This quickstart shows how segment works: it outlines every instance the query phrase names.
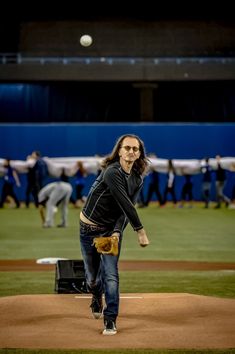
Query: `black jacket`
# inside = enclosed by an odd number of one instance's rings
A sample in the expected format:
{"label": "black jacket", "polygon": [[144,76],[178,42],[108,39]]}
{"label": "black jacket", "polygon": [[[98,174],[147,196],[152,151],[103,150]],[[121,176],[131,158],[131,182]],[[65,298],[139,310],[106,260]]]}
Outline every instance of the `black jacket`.
{"label": "black jacket", "polygon": [[143,183],[142,177],[133,169],[130,174],[126,173],[122,168],[118,161],[110,165],[104,170],[100,174],[92,186],[85,205],[83,209],[83,214],[91,221],[97,224],[106,226],[114,231],[122,232],[128,223],[129,221],[135,231],[137,231],[143,227],[140,221],[134,205],[137,201],[138,195]]}

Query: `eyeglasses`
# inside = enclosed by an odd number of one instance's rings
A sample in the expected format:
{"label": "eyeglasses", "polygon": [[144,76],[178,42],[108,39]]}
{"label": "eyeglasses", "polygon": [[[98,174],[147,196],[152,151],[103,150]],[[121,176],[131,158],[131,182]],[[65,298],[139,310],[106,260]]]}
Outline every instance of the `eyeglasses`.
{"label": "eyeglasses", "polygon": [[123,147],[126,151],[127,152],[128,152],[132,149],[134,153],[137,153],[139,151],[139,147],[133,146],[134,147],[128,146],[121,146],[122,149]]}

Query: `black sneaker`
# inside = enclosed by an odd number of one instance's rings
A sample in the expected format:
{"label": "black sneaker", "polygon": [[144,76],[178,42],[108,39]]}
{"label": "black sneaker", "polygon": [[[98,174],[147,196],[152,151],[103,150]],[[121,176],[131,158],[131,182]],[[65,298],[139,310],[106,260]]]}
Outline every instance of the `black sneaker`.
{"label": "black sneaker", "polygon": [[115,335],[117,333],[117,329],[116,326],[115,321],[111,320],[105,320],[104,325],[103,335]]}
{"label": "black sneaker", "polygon": [[103,308],[102,297],[103,296],[97,297],[94,295],[93,294],[92,301],[92,302],[90,306],[92,310],[93,317],[96,319],[98,319],[102,316]]}

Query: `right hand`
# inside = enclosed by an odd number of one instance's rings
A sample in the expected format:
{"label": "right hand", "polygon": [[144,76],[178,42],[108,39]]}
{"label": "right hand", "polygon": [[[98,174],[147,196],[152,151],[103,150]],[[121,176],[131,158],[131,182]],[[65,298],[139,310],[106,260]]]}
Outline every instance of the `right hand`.
{"label": "right hand", "polygon": [[139,243],[141,247],[146,247],[150,243],[148,239],[147,235],[144,229],[139,230],[137,231]]}

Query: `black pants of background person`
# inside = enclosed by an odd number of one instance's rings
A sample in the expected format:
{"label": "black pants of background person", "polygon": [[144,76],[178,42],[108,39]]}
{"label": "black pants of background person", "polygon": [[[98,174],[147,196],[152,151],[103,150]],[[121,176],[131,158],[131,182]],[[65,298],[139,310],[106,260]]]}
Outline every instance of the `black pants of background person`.
{"label": "black pants of background person", "polygon": [[221,203],[224,202],[226,206],[227,207],[230,203],[230,199],[225,195],[223,191],[225,186],[225,181],[216,181],[216,199],[217,203],[215,207],[215,208],[219,208],[221,207]]}
{"label": "black pants of background person", "polygon": [[148,189],[147,198],[145,204],[147,207],[148,205],[151,200],[154,193],[156,193],[157,198],[161,206],[162,204],[163,206],[163,202],[161,194],[159,188],[159,186],[151,183],[151,185],[150,183]]}
{"label": "black pants of background person", "polygon": [[232,192],[232,198],[231,196],[232,201],[235,201],[235,187],[234,185]]}
{"label": "black pants of background person", "polygon": [[186,201],[188,196],[188,201],[192,201],[193,197],[192,192],[192,183],[188,183],[184,185],[182,189],[181,198],[181,200]]}
{"label": "black pants of background person", "polygon": [[26,198],[25,203],[27,208],[29,207],[30,199],[30,194],[32,194],[34,201],[35,206],[38,207],[38,194],[41,188],[39,188],[41,187],[33,184],[28,184],[27,188],[26,189]]}
{"label": "black pants of background person", "polygon": [[167,196],[169,193],[172,197],[173,203],[176,204],[177,202],[176,196],[175,193],[174,187],[166,187],[164,191],[164,205],[167,201]]}
{"label": "black pants of background person", "polygon": [[79,201],[83,201],[83,199],[82,190],[84,189],[84,185],[79,185],[79,184],[75,186],[76,196],[75,200],[71,195],[70,202],[75,205],[76,205],[76,202]]}
{"label": "black pants of background person", "polygon": [[82,184],[77,184],[76,187],[76,200],[82,200],[83,196],[82,193],[83,188],[84,190],[84,185]]}
{"label": "black pants of background person", "polygon": [[142,188],[139,194],[137,201],[137,205],[140,209],[141,208],[145,207],[145,203],[144,194],[143,188]]}
{"label": "black pants of background person", "polygon": [[19,208],[20,206],[19,200],[18,199],[14,191],[14,185],[9,183],[5,182],[2,189],[2,193],[1,197],[0,208],[2,208],[8,196],[12,197],[14,200],[16,204],[16,207]]}

